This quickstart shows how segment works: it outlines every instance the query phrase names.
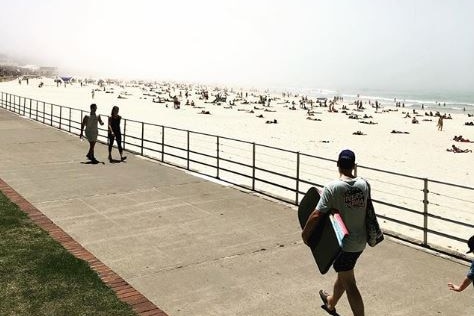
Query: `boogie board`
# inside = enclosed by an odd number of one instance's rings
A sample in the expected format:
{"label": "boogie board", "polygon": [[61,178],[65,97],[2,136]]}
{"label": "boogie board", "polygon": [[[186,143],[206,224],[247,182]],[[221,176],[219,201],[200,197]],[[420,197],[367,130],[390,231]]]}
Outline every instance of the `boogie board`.
{"label": "boogie board", "polygon": [[[321,274],[325,274],[330,268],[342,249],[342,240],[347,234],[347,230],[339,215],[334,216],[331,214],[324,214],[315,228],[309,240],[309,246],[316,263]],[[301,201],[298,210],[298,217],[301,228],[303,229],[309,217],[316,207],[319,201],[320,197],[319,193],[315,187],[311,187],[307,192]]]}

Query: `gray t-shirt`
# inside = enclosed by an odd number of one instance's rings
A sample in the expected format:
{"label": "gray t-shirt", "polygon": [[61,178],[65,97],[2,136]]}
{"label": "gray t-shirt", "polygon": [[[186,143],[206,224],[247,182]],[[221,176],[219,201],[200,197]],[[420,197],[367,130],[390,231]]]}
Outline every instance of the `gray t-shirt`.
{"label": "gray t-shirt", "polygon": [[332,209],[339,211],[350,234],[343,240],[343,251],[350,252],[359,252],[364,250],[366,245],[367,240],[366,223],[365,224],[367,202],[369,190],[367,181],[357,176],[357,178],[346,180],[335,180],[326,185],[323,192],[316,209],[325,214]]}

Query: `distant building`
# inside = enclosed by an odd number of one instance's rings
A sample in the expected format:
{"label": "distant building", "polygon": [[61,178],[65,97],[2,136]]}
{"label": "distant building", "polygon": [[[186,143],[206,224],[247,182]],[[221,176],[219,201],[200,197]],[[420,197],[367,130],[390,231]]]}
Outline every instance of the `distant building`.
{"label": "distant building", "polygon": [[45,76],[55,76],[57,73],[57,68],[55,67],[39,67],[38,71],[38,75]]}

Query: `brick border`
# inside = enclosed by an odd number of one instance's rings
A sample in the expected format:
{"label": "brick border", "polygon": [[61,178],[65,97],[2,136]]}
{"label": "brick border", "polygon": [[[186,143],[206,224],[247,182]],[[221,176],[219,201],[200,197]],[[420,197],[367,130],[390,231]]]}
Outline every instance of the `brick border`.
{"label": "brick border", "polygon": [[87,262],[92,270],[96,272],[104,283],[114,291],[120,300],[130,305],[138,315],[149,316],[168,316],[167,314],[150,301],[111,269],[98,259],[53,222],[5,182],[0,177],[0,191],[23,211],[24,211],[33,222],[44,230],[48,232],[50,236],[58,242],[74,256]]}

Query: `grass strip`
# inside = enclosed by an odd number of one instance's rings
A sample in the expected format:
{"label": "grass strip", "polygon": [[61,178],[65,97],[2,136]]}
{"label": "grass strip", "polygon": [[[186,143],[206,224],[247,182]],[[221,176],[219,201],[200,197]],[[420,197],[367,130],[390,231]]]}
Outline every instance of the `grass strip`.
{"label": "grass strip", "polygon": [[43,230],[34,224],[21,209],[0,192],[0,315],[115,315],[136,315],[129,305],[120,301],[112,290],[102,282],[96,272],[91,269],[85,261],[78,259],[71,254]]}

